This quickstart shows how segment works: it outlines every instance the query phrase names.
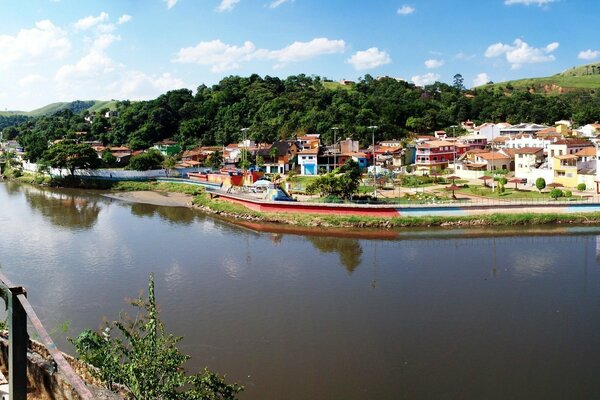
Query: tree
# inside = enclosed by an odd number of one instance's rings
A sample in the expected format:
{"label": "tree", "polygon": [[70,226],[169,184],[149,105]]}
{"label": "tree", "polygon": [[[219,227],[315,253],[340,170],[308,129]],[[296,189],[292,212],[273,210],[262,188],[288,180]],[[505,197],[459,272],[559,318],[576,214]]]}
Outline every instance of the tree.
{"label": "tree", "polygon": [[223,161],[222,153],[218,151],[214,152],[208,156],[207,163],[206,163],[211,169],[216,170],[220,169]]}
{"label": "tree", "polygon": [[546,184],[545,179],[540,177],[541,178],[537,178],[535,182],[536,188],[541,192],[546,186]]}
{"label": "tree", "polygon": [[153,169],[157,169],[161,168],[164,160],[164,156],[157,149],[151,149],[146,152],[132,157],[131,158],[127,169],[133,170],[144,171]]}
{"label": "tree", "polygon": [[173,168],[177,165],[178,161],[177,157],[173,156],[167,156],[162,163],[163,168],[165,168],[165,172],[167,177],[169,177]]}
{"label": "tree", "polygon": [[106,166],[112,166],[117,162],[117,158],[114,156],[109,148],[107,148],[103,151],[102,156],[102,160]]}
{"label": "tree", "polygon": [[55,168],[68,170],[72,177],[77,169],[94,169],[100,167],[101,161],[94,150],[87,144],[79,144],[71,141],[63,140],[53,145],[44,152],[40,160],[43,163]]}
{"label": "tree", "polygon": [[332,196],[348,199],[357,191],[360,183],[360,169],[358,165],[354,160],[350,159],[344,165],[330,173],[321,175],[307,186],[306,191],[313,194],[318,193],[321,197]]}
{"label": "tree", "polygon": [[453,78],[453,87],[459,91],[463,91],[465,89],[464,84],[464,79],[462,75],[460,74],[455,74]]}
{"label": "tree", "polygon": [[95,367],[91,372],[104,381],[110,389],[113,383],[123,384],[130,392],[134,399],[143,400],[158,399],[171,400],[235,400],[236,396],[243,388],[236,384],[227,384],[223,378],[207,370],[193,375],[188,375],[184,367],[185,362],[191,357],[182,353],[177,346],[182,338],[166,333],[156,305],[153,273],[149,276],[148,298],[140,296],[130,304],[139,310],[134,318],[122,313],[118,321],[108,322],[101,333],[87,330],[74,339],[70,339],[81,359]]}

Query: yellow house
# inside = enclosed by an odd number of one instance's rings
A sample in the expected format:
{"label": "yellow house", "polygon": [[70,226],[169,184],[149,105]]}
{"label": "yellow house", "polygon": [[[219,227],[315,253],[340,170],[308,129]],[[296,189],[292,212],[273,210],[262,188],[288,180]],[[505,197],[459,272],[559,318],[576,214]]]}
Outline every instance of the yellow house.
{"label": "yellow house", "polygon": [[578,177],[577,166],[578,156],[571,154],[564,155],[556,155],[552,158],[554,174],[553,183],[559,183],[569,188],[575,188],[579,182],[578,181]]}
{"label": "yellow house", "polygon": [[558,124],[555,129],[558,134],[565,136],[571,135],[571,130],[569,126],[565,124]]}

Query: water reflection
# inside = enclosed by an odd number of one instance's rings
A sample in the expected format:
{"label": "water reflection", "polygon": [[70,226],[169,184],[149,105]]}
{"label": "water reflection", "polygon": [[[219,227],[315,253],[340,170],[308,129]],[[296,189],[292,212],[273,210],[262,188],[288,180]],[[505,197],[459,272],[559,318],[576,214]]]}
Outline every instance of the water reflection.
{"label": "water reflection", "polygon": [[191,224],[196,221],[200,214],[185,207],[162,207],[150,204],[134,203],[127,203],[127,206],[131,206],[131,213],[136,216],[141,217],[154,217],[156,216],[165,221],[172,223],[187,225]]}
{"label": "water reflection", "polygon": [[307,240],[317,249],[324,253],[338,253],[342,264],[350,274],[362,263],[361,256],[363,252],[360,242],[356,239],[352,239],[335,237],[313,236],[306,236]]}
{"label": "water reflection", "polygon": [[[55,226],[77,229],[89,229],[93,227],[97,221],[101,208],[98,202],[92,199],[61,191],[56,191],[25,186],[18,189],[24,194],[25,198],[33,210],[40,213]],[[7,193],[11,191],[10,186],[12,185],[7,185]]]}

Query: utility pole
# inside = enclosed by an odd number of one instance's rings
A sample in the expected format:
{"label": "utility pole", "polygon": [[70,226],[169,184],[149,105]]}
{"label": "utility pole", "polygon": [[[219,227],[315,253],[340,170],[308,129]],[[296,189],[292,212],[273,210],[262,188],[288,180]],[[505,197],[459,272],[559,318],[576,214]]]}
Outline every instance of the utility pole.
{"label": "utility pole", "polygon": [[376,177],[376,163],[375,148],[374,131],[379,128],[378,127],[378,126],[373,125],[366,128],[371,129],[372,133],[372,144],[373,172],[373,177],[374,193],[374,197],[377,198]]}
{"label": "utility pole", "polygon": [[339,129],[339,127],[335,126],[330,129],[334,132],[333,150],[334,154],[334,169],[338,168],[337,167],[337,151],[336,147],[337,139],[337,132]]}
{"label": "utility pole", "polygon": [[241,128],[241,132],[243,133],[243,143],[242,158],[243,178],[243,186],[245,186],[246,177],[247,157],[246,135],[246,131],[247,132],[249,128]]}

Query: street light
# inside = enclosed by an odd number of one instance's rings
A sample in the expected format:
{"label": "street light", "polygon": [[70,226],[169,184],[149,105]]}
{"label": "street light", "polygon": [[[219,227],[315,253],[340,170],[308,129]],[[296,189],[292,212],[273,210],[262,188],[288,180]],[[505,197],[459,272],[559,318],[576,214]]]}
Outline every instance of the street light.
{"label": "street light", "polygon": [[456,173],[456,151],[457,143],[455,130],[457,127],[457,125],[453,125],[449,127],[452,128],[452,132],[454,140],[453,150],[453,169],[455,175]]}
{"label": "street light", "polygon": [[334,170],[337,166],[337,153],[336,148],[337,136],[337,132],[340,128],[334,126],[330,129],[333,130],[334,134],[333,150],[334,154]]}
{"label": "street light", "polygon": [[243,184],[245,185],[246,178],[247,156],[246,136],[246,132],[250,129],[248,128],[241,128],[240,131],[242,132],[243,136],[243,143],[242,141],[243,147],[242,158],[243,178]]}
{"label": "street light", "polygon": [[376,173],[375,150],[374,131],[379,128],[378,127],[378,126],[373,125],[366,128],[371,129],[372,133],[372,145],[373,165],[373,175],[374,193],[374,197],[377,198],[376,181]]}

